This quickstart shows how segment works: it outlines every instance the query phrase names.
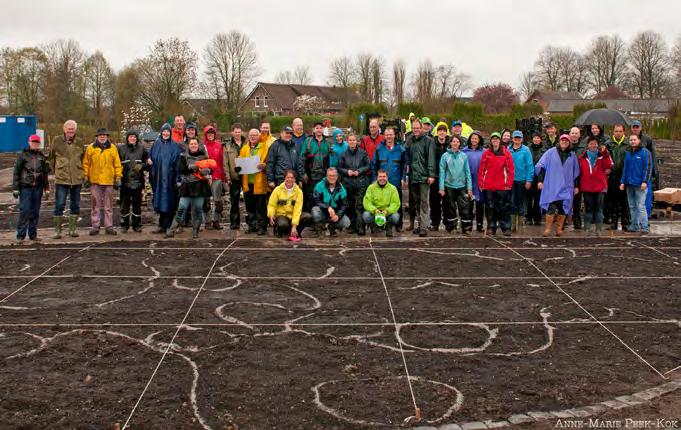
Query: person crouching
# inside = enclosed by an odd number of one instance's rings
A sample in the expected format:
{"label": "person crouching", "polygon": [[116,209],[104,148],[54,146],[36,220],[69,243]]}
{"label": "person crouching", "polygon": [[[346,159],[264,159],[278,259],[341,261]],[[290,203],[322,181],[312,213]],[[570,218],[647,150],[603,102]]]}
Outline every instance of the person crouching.
{"label": "person crouching", "polygon": [[267,209],[267,214],[275,236],[280,238],[286,235],[289,240],[294,241],[299,241],[303,230],[311,221],[311,216],[307,213],[303,213],[303,193],[300,187],[296,183],[296,173],[292,170],[286,170],[284,177],[284,181],[273,190],[270,196]]}
{"label": "person crouching", "polygon": [[332,237],[337,235],[337,230],[342,230],[350,226],[350,220],[345,214],[347,193],[344,187],[338,180],[338,173],[335,167],[331,167],[327,169],[326,177],[316,184],[313,191],[313,206],[311,210],[312,218],[316,226],[321,227],[325,224],[328,224],[329,232]]}
{"label": "person crouching", "polygon": [[37,241],[37,224],[43,195],[49,193],[48,171],[49,173],[47,158],[40,148],[41,139],[37,134],[29,137],[29,147],[20,153],[14,165],[13,184],[13,196],[19,199],[20,212],[17,227],[17,243],[22,243],[25,239],[27,231],[30,240]]}
{"label": "person crouching", "polygon": [[398,212],[401,205],[398,192],[396,187],[388,182],[388,175],[386,170],[380,169],[377,173],[377,180],[368,187],[363,199],[363,203],[364,211],[362,215],[363,222],[368,225],[376,225],[380,227],[383,222],[376,223],[377,218],[385,221],[384,226],[387,238],[393,236],[392,228],[399,223],[400,216]]}
{"label": "person crouching", "polygon": [[210,168],[202,167],[200,161],[209,159],[204,148],[200,148],[199,143],[197,138],[191,138],[187,144],[187,151],[180,155],[178,171],[180,178],[179,193],[180,199],[177,213],[169,229],[166,234],[166,237],[173,237],[183,220],[188,209],[191,204],[192,212],[192,224],[193,238],[198,239],[203,216],[202,213],[204,199],[211,197],[211,189],[210,184],[212,172]]}

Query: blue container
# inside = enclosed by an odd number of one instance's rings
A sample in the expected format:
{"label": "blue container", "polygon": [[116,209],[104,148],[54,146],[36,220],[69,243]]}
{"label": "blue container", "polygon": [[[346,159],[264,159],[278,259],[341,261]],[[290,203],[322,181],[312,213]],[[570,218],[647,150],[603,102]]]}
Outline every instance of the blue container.
{"label": "blue container", "polygon": [[24,149],[28,144],[28,140],[31,135],[36,133],[36,116],[32,115],[22,116],[0,115],[0,152],[18,152]]}

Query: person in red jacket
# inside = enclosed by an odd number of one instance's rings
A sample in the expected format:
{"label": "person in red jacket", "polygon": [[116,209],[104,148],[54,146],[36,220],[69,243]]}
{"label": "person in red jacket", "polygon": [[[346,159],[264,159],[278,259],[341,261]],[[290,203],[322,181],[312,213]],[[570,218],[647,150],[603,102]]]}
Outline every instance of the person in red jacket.
{"label": "person in red jacket", "polygon": [[484,151],[481,160],[478,173],[478,179],[479,187],[484,194],[484,199],[486,207],[487,223],[487,231],[495,236],[497,227],[501,227],[504,236],[511,236],[511,219],[510,215],[511,201],[511,191],[514,178],[514,167],[512,155],[501,143],[501,135],[495,132],[490,135],[491,142],[489,148]]}
{"label": "person in red jacket", "polygon": [[384,136],[380,132],[380,127],[377,119],[371,119],[369,123],[369,130],[370,134],[366,136],[362,137],[359,147],[367,153],[370,161],[372,161],[376,150],[380,143],[384,141]]}
{"label": "person in red jacket", "polygon": [[223,203],[222,199],[223,193],[223,184],[227,181],[223,167],[223,145],[217,138],[217,134],[216,130],[213,126],[209,125],[204,128],[204,145],[209,159],[215,160],[217,167],[211,172],[212,181],[210,182],[211,194],[214,202],[211,207],[210,197],[205,199],[203,209],[206,228],[222,229],[220,222],[221,215],[223,211]]}
{"label": "person in red jacket", "polygon": [[603,213],[605,193],[608,191],[608,175],[613,165],[613,161],[605,145],[599,146],[598,140],[594,137],[589,139],[587,149],[579,156],[580,178],[580,184],[579,188],[582,194],[585,207],[584,220],[584,231],[590,232],[592,224],[596,224],[596,233],[599,235],[603,228]]}

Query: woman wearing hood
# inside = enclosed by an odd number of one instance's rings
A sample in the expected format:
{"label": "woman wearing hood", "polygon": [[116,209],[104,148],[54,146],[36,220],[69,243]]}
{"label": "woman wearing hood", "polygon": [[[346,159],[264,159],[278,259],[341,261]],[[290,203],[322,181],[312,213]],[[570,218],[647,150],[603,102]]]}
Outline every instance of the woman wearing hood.
{"label": "woman wearing hood", "polygon": [[144,145],[139,143],[139,136],[137,132],[133,130],[126,131],[125,143],[118,145],[117,148],[123,169],[122,185],[120,190],[121,210],[121,227],[123,232],[127,232],[131,225],[135,232],[141,232],[141,206],[142,194],[145,184],[144,171],[147,167],[148,152]]}
{"label": "woman wearing hood", "polygon": [[344,139],[343,131],[339,128],[335,128],[332,134],[333,142],[330,153],[329,158],[329,167],[337,167],[340,157],[348,148],[348,143]]}
{"label": "woman wearing hood", "polygon": [[511,192],[514,175],[514,165],[512,156],[501,140],[501,135],[495,132],[490,135],[491,144],[483,153],[480,164],[478,175],[478,183],[485,196],[486,212],[488,219],[487,228],[494,236],[499,225],[505,237],[511,235],[510,209],[511,205]]}
{"label": "woman wearing hood", "polygon": [[122,168],[117,148],[111,144],[107,130],[101,127],[97,132],[95,142],[88,146],[83,161],[83,172],[85,185],[91,184],[91,192],[92,204],[91,221],[92,227],[89,235],[95,235],[99,233],[100,225],[100,210],[104,211],[104,223],[106,234],[113,235],[117,234],[113,227],[113,195],[114,189],[118,190],[121,186]]}
{"label": "woman wearing hood", "polygon": [[484,140],[482,134],[478,131],[473,131],[469,137],[467,146],[462,150],[466,154],[472,179],[473,193],[473,197],[469,203],[469,214],[475,214],[476,228],[477,232],[483,232],[485,211],[484,208],[484,195],[479,186],[478,177],[479,168],[484,149]]}
{"label": "woman wearing hood", "polygon": [[149,178],[153,193],[153,198],[152,202],[154,210],[159,216],[159,221],[157,233],[165,233],[171,225],[177,208],[178,202],[177,183],[179,179],[178,170],[178,163],[181,152],[178,144],[172,141],[170,124],[167,123],[162,126],[160,135],[150,149],[150,157],[148,161],[150,168]]}
{"label": "woman wearing hood", "polygon": [[542,235],[546,236],[550,235],[554,221],[556,221],[556,236],[562,236],[566,216],[572,215],[574,197],[579,191],[578,182],[580,171],[577,157],[570,147],[570,138],[566,133],[559,137],[559,145],[546,151],[535,167],[535,172],[538,176],[538,189],[541,190],[540,203],[541,208],[546,212],[546,227]]}
{"label": "woman wearing hood", "polygon": [[473,197],[472,184],[472,180],[469,163],[466,154],[461,151],[461,142],[459,136],[452,136],[450,142],[450,147],[440,160],[439,165],[439,194],[444,197],[445,195],[449,196],[445,203],[449,205],[448,214],[448,219],[445,220],[445,225],[448,232],[451,232],[455,227],[455,214],[458,214],[460,220],[461,230],[463,234],[467,234],[472,228],[472,224],[469,209],[469,199]]}
{"label": "woman wearing hood", "polygon": [[209,198],[211,195],[212,170],[210,168],[202,167],[200,161],[209,159],[204,147],[201,147],[197,138],[191,138],[187,143],[187,151],[180,155],[178,166],[178,171],[180,178],[179,194],[180,198],[177,214],[166,234],[166,237],[173,237],[184,217],[186,211],[191,207],[193,212],[192,217],[192,224],[193,238],[198,239],[202,220],[202,216],[201,212],[205,198]]}

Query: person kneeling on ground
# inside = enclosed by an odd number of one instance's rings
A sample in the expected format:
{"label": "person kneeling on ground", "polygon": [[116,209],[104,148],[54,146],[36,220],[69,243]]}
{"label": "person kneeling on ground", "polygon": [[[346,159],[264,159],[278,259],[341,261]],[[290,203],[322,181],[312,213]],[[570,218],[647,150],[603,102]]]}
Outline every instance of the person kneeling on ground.
{"label": "person kneeling on ground", "polygon": [[646,205],[647,192],[648,184],[651,180],[653,169],[653,158],[650,151],[642,146],[639,136],[632,134],[629,139],[630,147],[627,151],[625,156],[623,173],[620,182],[620,190],[626,191],[628,204],[630,209],[631,221],[628,232],[639,232],[642,234],[649,234],[649,229]]}
{"label": "person kneeling on ground", "polygon": [[387,170],[381,169],[377,173],[377,180],[368,187],[363,200],[364,211],[362,217],[365,224],[373,226],[378,224],[375,219],[380,218],[385,219],[385,226],[386,236],[393,237],[392,227],[398,224],[400,216],[398,211],[401,204],[398,193],[397,188],[388,182]]}
{"label": "person kneeling on ground", "polygon": [[179,187],[179,194],[180,198],[177,213],[171,225],[166,234],[166,237],[173,237],[181,224],[185,218],[185,214],[191,204],[192,212],[192,218],[193,238],[198,238],[202,221],[202,211],[204,199],[211,197],[211,190],[210,183],[212,170],[206,167],[202,167],[201,161],[207,161],[208,157],[204,148],[199,146],[198,138],[191,138],[188,142],[187,147],[187,151],[180,156],[178,170],[181,180]]}
{"label": "person kneeling on ground", "polygon": [[121,188],[122,167],[117,148],[109,140],[109,134],[104,127],[97,130],[95,142],[87,147],[83,161],[83,171],[85,188],[91,187],[92,208],[91,213],[91,226],[90,235],[99,235],[100,223],[100,211],[103,210],[105,231],[109,236],[118,234],[113,227],[113,191]]}
{"label": "person kneeling on ground", "polygon": [[342,184],[338,180],[338,173],[336,168],[331,167],[327,169],[326,177],[316,184],[313,191],[314,206],[312,207],[311,214],[315,225],[319,227],[323,224],[327,223],[331,237],[336,236],[336,230],[341,230],[350,226],[350,220],[345,214],[347,193]]}
{"label": "person kneeling on ground", "polygon": [[24,242],[28,227],[28,235],[30,240],[35,241],[39,240],[37,236],[37,227],[43,194],[48,195],[49,191],[48,173],[49,169],[47,159],[40,147],[41,139],[37,134],[29,137],[29,147],[20,153],[14,165],[13,178],[13,196],[19,199],[20,212],[17,227],[17,243]]}
{"label": "person kneeling on ground", "polygon": [[543,235],[548,236],[551,232],[554,219],[556,223],[556,236],[562,235],[566,217],[572,214],[574,196],[578,193],[579,165],[577,158],[570,146],[570,138],[566,133],[559,137],[559,145],[548,150],[540,159],[535,168],[535,172],[538,176],[538,189],[541,190],[540,203],[541,208],[546,212],[546,225]]}
{"label": "person kneeling on ground", "polygon": [[462,233],[465,234],[472,230],[472,222],[469,208],[469,199],[473,197],[472,186],[472,179],[467,156],[464,152],[460,151],[461,143],[460,138],[456,136],[452,136],[450,142],[450,147],[442,157],[439,164],[439,194],[444,197],[445,195],[449,197],[443,200],[450,206],[445,212],[453,218],[445,220],[446,231],[450,232],[454,230],[456,223],[455,215],[458,209]]}
{"label": "person kneeling on ground", "polygon": [[284,181],[273,190],[270,196],[267,209],[267,214],[274,231],[274,235],[280,238],[287,234],[290,241],[299,241],[303,230],[311,221],[310,214],[302,212],[303,204],[303,193],[300,187],[296,183],[296,173],[292,170],[285,171]]}

